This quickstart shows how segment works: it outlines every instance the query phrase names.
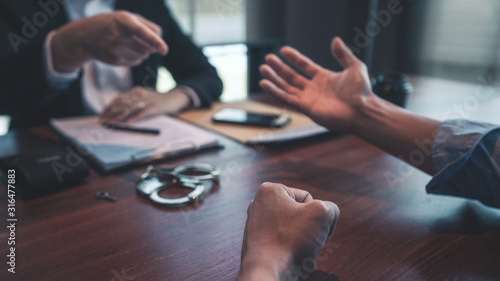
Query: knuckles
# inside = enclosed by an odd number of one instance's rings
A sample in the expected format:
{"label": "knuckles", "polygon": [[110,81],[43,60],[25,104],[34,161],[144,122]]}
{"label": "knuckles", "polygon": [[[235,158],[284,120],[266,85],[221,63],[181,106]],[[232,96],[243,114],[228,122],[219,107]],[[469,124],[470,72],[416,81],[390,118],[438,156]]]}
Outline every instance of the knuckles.
{"label": "knuckles", "polygon": [[111,40],[106,49],[105,53],[105,57],[104,62],[115,65],[134,66],[138,65],[148,58],[150,54],[142,54],[135,56],[128,55],[128,57],[124,56],[123,51],[124,46],[122,42],[116,38]]}
{"label": "knuckles", "polygon": [[117,23],[122,24],[123,24],[129,20],[131,20],[134,16],[133,14],[127,11],[122,10],[118,10],[118,11],[113,12],[113,18]]}
{"label": "knuckles", "polygon": [[281,188],[283,185],[275,183],[265,182],[261,184],[257,192],[257,196],[263,196],[267,197],[271,195],[276,193],[278,188]]}
{"label": "knuckles", "polygon": [[327,208],[323,202],[319,200],[315,200],[307,204],[310,206],[308,206],[311,211],[312,212],[317,215],[323,215],[328,213],[328,209]]}
{"label": "knuckles", "polygon": [[319,200],[315,200],[307,204],[308,205],[309,211],[316,217],[324,221],[328,221],[335,220],[337,219],[340,213],[340,211],[337,205],[333,203],[326,202]]}

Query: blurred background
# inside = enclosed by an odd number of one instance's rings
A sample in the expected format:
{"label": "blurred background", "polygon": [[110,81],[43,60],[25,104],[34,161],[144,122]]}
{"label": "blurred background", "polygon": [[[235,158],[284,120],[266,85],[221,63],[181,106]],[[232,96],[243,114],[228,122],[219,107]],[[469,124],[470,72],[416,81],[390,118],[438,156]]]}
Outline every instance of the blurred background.
{"label": "blurred background", "polygon": [[[250,93],[259,92],[258,82],[260,78],[258,67],[267,53],[276,51],[284,44],[293,46],[326,68],[340,70],[339,66],[331,56],[329,47],[332,36],[340,36],[368,66],[371,73],[390,70],[411,74],[476,83],[499,81],[500,53],[500,0],[417,0],[313,0],[309,1],[293,0],[165,0],[184,31],[200,46],[218,71],[224,83],[224,90],[221,101],[243,100]],[[174,85],[168,71],[162,69],[157,87],[159,91],[166,91]],[[4,134],[8,129],[9,116],[0,116],[0,134]]]}

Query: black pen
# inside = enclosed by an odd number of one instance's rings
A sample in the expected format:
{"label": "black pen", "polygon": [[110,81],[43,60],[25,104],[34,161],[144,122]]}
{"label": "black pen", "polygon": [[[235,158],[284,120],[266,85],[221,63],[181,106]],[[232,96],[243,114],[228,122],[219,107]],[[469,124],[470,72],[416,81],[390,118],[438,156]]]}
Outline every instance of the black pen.
{"label": "black pen", "polygon": [[158,135],[160,134],[160,130],[159,129],[149,128],[141,128],[129,126],[127,125],[111,124],[107,123],[109,124],[103,124],[103,127],[109,129],[115,130],[119,130],[133,132],[139,133],[150,134]]}

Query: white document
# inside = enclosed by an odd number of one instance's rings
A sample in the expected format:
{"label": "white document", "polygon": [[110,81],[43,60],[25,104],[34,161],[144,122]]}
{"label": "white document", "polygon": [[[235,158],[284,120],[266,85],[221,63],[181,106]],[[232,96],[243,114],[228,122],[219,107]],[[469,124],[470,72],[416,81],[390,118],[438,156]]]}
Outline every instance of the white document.
{"label": "white document", "polygon": [[140,161],[149,161],[174,155],[189,151],[197,151],[206,148],[219,146],[217,136],[193,125],[172,117],[161,115],[136,122],[130,125],[137,128],[148,128],[161,130],[159,135],[149,134],[111,129],[107,129],[100,124],[97,117],[76,117],[50,120],[52,127],[81,151],[86,151],[92,159],[96,160],[101,167],[106,171]]}

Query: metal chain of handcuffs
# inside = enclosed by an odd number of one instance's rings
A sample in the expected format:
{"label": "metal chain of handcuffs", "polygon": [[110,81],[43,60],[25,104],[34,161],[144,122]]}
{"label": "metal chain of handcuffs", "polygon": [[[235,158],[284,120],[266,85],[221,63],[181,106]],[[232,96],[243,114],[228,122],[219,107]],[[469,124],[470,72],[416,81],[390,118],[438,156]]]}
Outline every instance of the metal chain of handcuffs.
{"label": "metal chain of handcuffs", "polygon": [[[185,164],[172,168],[163,167],[154,168],[151,164],[137,181],[137,194],[142,197],[150,200],[159,205],[167,207],[179,207],[198,202],[204,195],[207,189],[203,183],[205,181],[211,181],[215,184],[219,179],[220,171],[215,165],[200,163],[194,164]],[[184,197],[178,198],[165,198],[160,196],[158,192],[176,186],[193,190]]]}

